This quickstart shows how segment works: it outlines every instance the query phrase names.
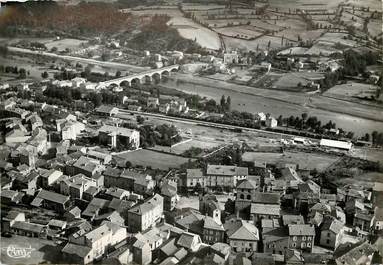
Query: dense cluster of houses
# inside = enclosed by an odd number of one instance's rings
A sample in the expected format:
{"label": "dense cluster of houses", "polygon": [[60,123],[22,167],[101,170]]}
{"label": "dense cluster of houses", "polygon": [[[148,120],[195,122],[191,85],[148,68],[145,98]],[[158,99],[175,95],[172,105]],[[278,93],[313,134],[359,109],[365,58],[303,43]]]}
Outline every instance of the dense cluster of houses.
{"label": "dense cluster of houses", "polygon": [[[43,104],[37,106],[52,114],[49,134],[39,114],[22,109],[19,102],[8,100],[0,104],[0,111],[5,131],[5,144],[1,146],[0,172],[1,176],[1,200],[6,210],[2,211],[2,233],[52,240],[56,243],[66,261],[73,263],[86,264],[98,261],[107,262],[149,264],[312,264],[333,260],[336,264],[373,264],[383,254],[379,248],[382,244],[382,238],[374,240],[383,230],[383,210],[381,203],[383,196],[383,184],[377,183],[370,191],[349,185],[332,189],[324,188],[310,178],[310,172],[296,164],[279,163],[271,167],[254,160],[247,154],[243,155],[243,166],[209,164],[204,168],[193,168],[172,170],[163,175],[143,168],[132,168],[115,160],[111,152],[118,145],[125,144],[134,150],[139,147],[140,136],[138,131],[107,123],[89,127],[81,117]],[[198,192],[198,208],[180,208],[178,204],[182,195],[194,194]],[[103,106],[94,111],[99,115],[109,118],[119,113],[117,108]],[[76,145],[76,140],[90,133],[98,141],[92,145]],[[178,104],[184,112],[187,107],[184,103],[170,97],[170,104]],[[150,107],[161,108],[159,99],[152,99]],[[259,119],[267,119],[266,115],[259,114]],[[225,200],[220,199],[223,193]]]}

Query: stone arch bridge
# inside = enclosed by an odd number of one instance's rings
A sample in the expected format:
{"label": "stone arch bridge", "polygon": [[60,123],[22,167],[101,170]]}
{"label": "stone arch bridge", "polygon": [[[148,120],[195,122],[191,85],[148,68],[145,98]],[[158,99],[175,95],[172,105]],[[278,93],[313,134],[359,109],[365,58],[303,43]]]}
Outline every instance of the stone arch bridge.
{"label": "stone arch bridge", "polygon": [[103,82],[99,82],[98,86],[96,87],[100,88],[104,88],[107,87],[111,85],[115,85],[120,86],[123,82],[128,84],[131,87],[132,83],[136,83],[140,84],[140,83],[149,81],[150,82],[155,78],[161,79],[164,76],[170,76],[171,72],[175,72],[179,70],[180,66],[178,64],[176,65],[172,65],[157,69],[153,69],[139,73],[134,74],[127,76],[120,77],[115,79],[109,80]]}

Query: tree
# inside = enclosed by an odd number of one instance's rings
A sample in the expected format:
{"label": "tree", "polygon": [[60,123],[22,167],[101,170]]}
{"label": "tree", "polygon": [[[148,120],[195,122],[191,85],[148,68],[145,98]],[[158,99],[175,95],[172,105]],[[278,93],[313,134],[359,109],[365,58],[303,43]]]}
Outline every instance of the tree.
{"label": "tree", "polygon": [[25,69],[24,68],[20,68],[19,73],[19,78],[21,79],[25,79],[27,77],[27,73]]}
{"label": "tree", "polygon": [[8,53],[8,47],[6,46],[0,46],[0,56],[5,57],[3,58],[7,57]]}
{"label": "tree", "polygon": [[141,116],[139,114],[139,117],[138,115],[136,119],[139,124],[144,124],[142,123],[146,120]]}
{"label": "tree", "polygon": [[226,100],[226,110],[229,111],[230,111],[231,107],[231,98],[229,95]]}
{"label": "tree", "polygon": [[226,102],[225,97],[223,94],[220,101],[220,106],[221,106],[223,110],[225,107]]}
{"label": "tree", "polygon": [[105,51],[101,56],[102,61],[108,61],[110,58],[110,54],[109,53],[105,53]]}
{"label": "tree", "polygon": [[117,71],[115,75],[116,79],[117,78],[121,76],[121,71]]}
{"label": "tree", "polygon": [[45,70],[41,75],[43,79],[44,77],[44,79],[48,78],[49,75],[48,74]]}
{"label": "tree", "polygon": [[364,137],[364,140],[368,142],[369,140],[370,142],[370,137],[369,133],[366,133]]}
{"label": "tree", "polygon": [[303,120],[306,120],[308,116],[308,114],[307,113],[303,113],[301,116]]}

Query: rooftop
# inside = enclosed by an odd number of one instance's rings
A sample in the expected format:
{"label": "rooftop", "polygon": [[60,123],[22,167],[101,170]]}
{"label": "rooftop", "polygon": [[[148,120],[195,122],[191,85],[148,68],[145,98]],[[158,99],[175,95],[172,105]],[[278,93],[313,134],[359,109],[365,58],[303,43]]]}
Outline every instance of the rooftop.
{"label": "rooftop", "polygon": [[207,168],[207,175],[214,175],[233,176],[241,176],[248,175],[248,168],[246,167],[226,166],[224,165],[208,165]]}

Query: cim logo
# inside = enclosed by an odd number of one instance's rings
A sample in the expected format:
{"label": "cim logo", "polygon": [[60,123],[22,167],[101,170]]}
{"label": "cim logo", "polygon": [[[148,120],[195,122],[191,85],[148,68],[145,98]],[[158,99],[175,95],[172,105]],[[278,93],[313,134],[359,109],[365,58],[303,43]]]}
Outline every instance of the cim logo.
{"label": "cim logo", "polygon": [[4,248],[7,254],[10,258],[20,259],[21,258],[30,258],[31,253],[35,250],[35,249],[30,246],[28,247],[21,247],[17,245],[10,245],[6,248]]}

